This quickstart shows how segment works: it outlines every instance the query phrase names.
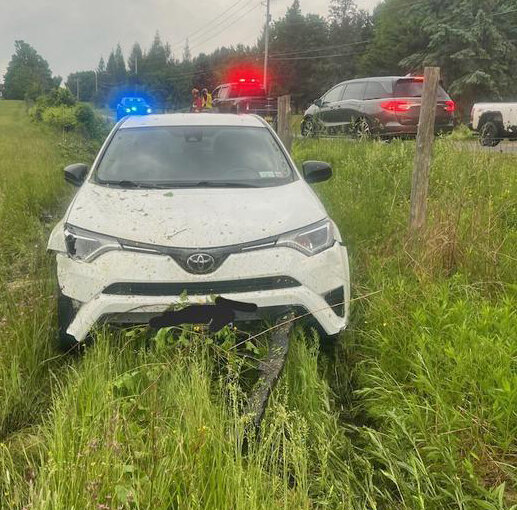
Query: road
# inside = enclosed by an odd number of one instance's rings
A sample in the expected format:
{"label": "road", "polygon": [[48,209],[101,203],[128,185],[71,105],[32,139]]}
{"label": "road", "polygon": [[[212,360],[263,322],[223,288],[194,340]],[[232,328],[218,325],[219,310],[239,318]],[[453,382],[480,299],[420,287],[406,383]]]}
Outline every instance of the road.
{"label": "road", "polygon": [[462,148],[466,148],[475,151],[483,152],[500,153],[509,153],[517,155],[517,141],[505,141],[501,143],[495,147],[484,147],[476,140],[472,140],[474,141],[457,142],[458,147]]}

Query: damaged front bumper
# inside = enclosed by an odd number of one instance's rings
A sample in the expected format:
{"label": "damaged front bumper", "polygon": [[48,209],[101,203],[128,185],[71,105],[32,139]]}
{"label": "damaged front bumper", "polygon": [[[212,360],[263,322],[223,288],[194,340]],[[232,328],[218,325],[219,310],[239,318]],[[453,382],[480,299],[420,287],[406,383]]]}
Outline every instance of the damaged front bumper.
{"label": "damaged front bumper", "polygon": [[[310,257],[288,247],[276,247],[231,255],[211,274],[198,275],[187,272],[171,256],[111,250],[89,263],[74,260],[63,253],[57,253],[58,279],[61,292],[72,300],[77,311],[66,332],[78,341],[83,341],[95,325],[100,322],[142,324],[176,304],[200,304],[210,302],[215,294],[232,300],[256,304],[260,311],[296,308],[313,316],[327,334],[337,334],[345,328],[349,319],[350,282],[347,249],[337,242],[331,248]],[[242,320],[251,319],[244,314],[236,317]]]}

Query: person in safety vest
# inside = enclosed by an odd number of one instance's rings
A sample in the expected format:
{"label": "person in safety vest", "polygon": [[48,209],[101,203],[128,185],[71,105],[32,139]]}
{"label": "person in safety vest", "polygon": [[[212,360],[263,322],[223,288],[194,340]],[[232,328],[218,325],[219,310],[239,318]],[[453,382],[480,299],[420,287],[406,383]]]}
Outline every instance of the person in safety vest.
{"label": "person in safety vest", "polygon": [[203,109],[207,110],[211,110],[212,108],[212,94],[210,93],[209,92],[207,88],[203,88],[202,93],[202,99]]}
{"label": "person in safety vest", "polygon": [[195,87],[192,91],[192,102],[190,110],[192,112],[199,112],[202,110],[203,106],[203,102],[201,96],[200,98],[199,90]]}

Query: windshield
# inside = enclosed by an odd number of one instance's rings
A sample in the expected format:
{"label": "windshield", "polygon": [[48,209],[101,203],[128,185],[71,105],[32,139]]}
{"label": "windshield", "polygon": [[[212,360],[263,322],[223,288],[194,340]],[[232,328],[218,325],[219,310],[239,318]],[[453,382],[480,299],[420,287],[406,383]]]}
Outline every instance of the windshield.
{"label": "windshield", "polygon": [[121,102],[121,103],[125,105],[140,104],[145,104],[144,100],[141,98],[123,98]]}
{"label": "windshield", "polygon": [[131,187],[139,186],[143,187],[220,186],[266,187],[280,185],[294,180],[293,171],[287,158],[270,132],[266,128],[209,126],[208,127],[150,127],[121,129],[117,131],[104,154],[95,174],[95,180],[100,183]]}
{"label": "windshield", "polygon": [[[420,79],[403,79],[396,82],[394,89],[394,97],[422,97],[424,81]],[[437,94],[439,99],[449,99],[449,97],[443,88],[439,85]]]}

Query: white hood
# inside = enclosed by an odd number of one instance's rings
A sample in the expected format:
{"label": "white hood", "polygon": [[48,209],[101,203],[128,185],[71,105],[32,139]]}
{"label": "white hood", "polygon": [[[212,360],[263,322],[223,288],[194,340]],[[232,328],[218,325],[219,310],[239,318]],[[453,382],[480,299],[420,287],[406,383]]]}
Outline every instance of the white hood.
{"label": "white hood", "polygon": [[205,188],[162,190],[109,188],[88,182],[83,185],[70,208],[67,223],[87,230],[123,239],[158,245],[191,248],[210,248],[250,242],[277,235],[309,225],[326,217],[326,212],[314,193],[304,181],[299,180],[286,185],[268,188]]}

